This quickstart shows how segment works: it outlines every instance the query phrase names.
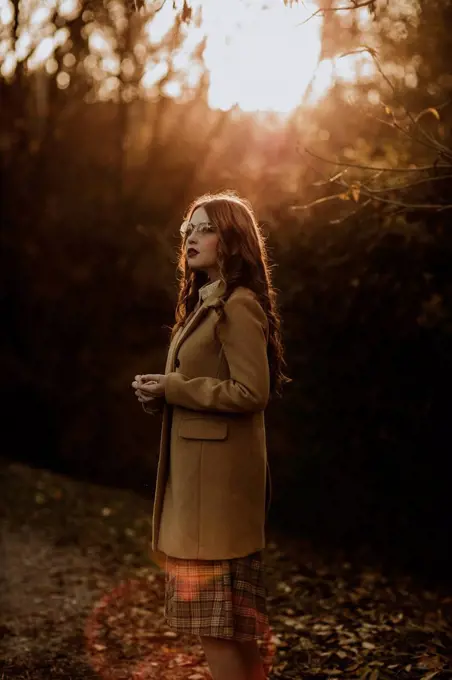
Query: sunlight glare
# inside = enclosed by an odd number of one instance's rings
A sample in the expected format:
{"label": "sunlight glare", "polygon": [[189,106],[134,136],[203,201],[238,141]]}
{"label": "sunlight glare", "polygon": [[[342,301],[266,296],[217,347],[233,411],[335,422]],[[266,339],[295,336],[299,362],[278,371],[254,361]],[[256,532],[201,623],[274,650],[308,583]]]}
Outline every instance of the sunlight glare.
{"label": "sunlight glare", "polygon": [[15,51],[18,61],[22,61],[29,55],[32,42],[30,34],[28,30],[24,29],[23,28],[16,42]]}
{"label": "sunlight glare", "polygon": [[[194,13],[201,13],[201,26],[194,22],[181,25],[177,43],[172,46],[164,39],[174,27],[175,10],[172,2],[168,2],[144,24],[144,39],[148,46],[136,45],[135,53],[141,47],[141,63],[145,63],[141,84],[147,95],[158,95],[156,84],[165,95],[173,97],[191,97],[203,74],[199,48],[205,39],[204,63],[209,76],[208,103],[214,109],[286,114],[301,104],[316,104],[328,91],[334,79],[353,84],[359,77],[369,79],[374,73],[372,58],[366,53],[352,54],[319,63],[323,17],[319,15],[304,23],[319,7],[319,0],[307,0],[292,4],[276,0],[192,0],[191,5]],[[15,47],[15,57],[3,65],[3,75],[15,69],[17,61],[27,60],[28,69],[33,70],[49,64],[57,47],[65,44],[71,36],[67,27],[57,29],[52,22],[53,12],[57,10],[60,16],[68,19],[80,11],[81,0],[47,0],[46,4],[35,0],[22,0],[21,5],[25,17]],[[117,40],[111,27],[95,23],[91,11],[85,10],[83,36],[88,42],[90,53],[83,62],[87,70],[97,82],[109,79],[102,91],[111,93],[118,87],[116,77],[121,71],[133,75],[133,64],[117,57]],[[0,16],[7,25],[13,20],[11,0],[0,0]],[[369,22],[368,9],[359,11],[359,19],[362,26]],[[59,87],[65,88],[68,80],[60,77]],[[416,79],[408,77],[410,87]],[[170,67],[173,73],[165,79]]]}
{"label": "sunlight glare", "polygon": [[0,69],[0,73],[4,78],[8,78],[13,75],[17,64],[17,60],[16,56],[13,52],[9,52],[5,57],[1,65]]}
{"label": "sunlight glare", "polygon": [[227,5],[217,0],[202,3],[203,15],[203,26],[208,36],[205,57],[211,79],[209,102],[213,108],[228,109],[237,103],[242,110],[251,111],[261,110],[283,112],[289,112],[298,105],[316,67],[320,51],[320,30],[322,19],[318,16],[302,27],[298,25],[310,14],[309,3],[302,3],[289,7],[282,3],[270,3],[263,8],[264,3],[246,3],[242,0],[229,0]]}
{"label": "sunlight glare", "polygon": [[97,95],[101,101],[107,101],[112,99],[119,90],[119,81],[117,77],[113,76],[106,77],[108,78],[103,78],[99,85],[98,93]]}
{"label": "sunlight glare", "polygon": [[102,70],[109,74],[118,75],[121,69],[121,65],[119,57],[116,55],[108,55],[110,56],[103,57],[100,63]]}
{"label": "sunlight glare", "polygon": [[362,7],[356,11],[357,23],[360,30],[364,30],[369,27],[372,23],[372,19],[367,7]]}
{"label": "sunlight glare", "polygon": [[334,60],[336,75],[340,80],[351,83],[357,81],[358,75],[363,76],[367,75],[370,76],[373,72],[371,66],[372,57],[367,53],[352,53]]}
{"label": "sunlight glare", "polygon": [[11,48],[11,44],[12,42],[9,38],[0,41],[0,60],[4,59],[9,52]]}
{"label": "sunlight glare", "polygon": [[175,81],[171,81],[166,83],[162,89],[164,95],[168,97],[176,98],[181,95],[181,86],[179,82]]}
{"label": "sunlight glare", "polygon": [[0,0],[0,25],[5,27],[12,23],[14,18],[14,12],[12,3],[7,0]]}
{"label": "sunlight glare", "polygon": [[[196,65],[192,62],[191,53],[206,35],[205,63],[210,79],[208,101],[211,108],[227,110],[237,105],[244,111],[272,111],[280,113],[289,112],[299,104],[316,68],[321,48],[320,39],[322,17],[315,17],[307,25],[299,26],[318,6],[311,0],[288,7],[282,1],[265,4],[263,0],[228,0],[228,4],[222,0],[192,0],[193,11],[202,10],[202,22],[199,28],[193,25],[187,26],[185,43],[175,56],[175,65],[187,73],[186,81],[193,87],[199,74],[199,67],[192,73]],[[167,3],[160,12],[152,17],[144,27],[150,45],[158,45],[171,28],[174,18],[171,3]],[[159,79],[147,70],[141,84],[146,88]]]}
{"label": "sunlight glare", "polygon": [[100,29],[95,29],[90,33],[88,41],[91,52],[97,53],[101,55],[105,55],[111,53],[111,46],[105,35],[104,35]]}
{"label": "sunlight glare", "polygon": [[59,5],[59,15],[65,19],[70,20],[76,17],[80,11],[80,7],[79,0],[62,0]]}
{"label": "sunlight glare", "polygon": [[54,47],[54,42],[52,37],[46,37],[39,43],[33,53],[28,60],[28,66],[31,71],[35,69],[46,61],[49,57],[53,55]]}
{"label": "sunlight glare", "polygon": [[164,63],[155,64],[152,60],[148,60],[148,61],[144,70],[144,74],[141,81],[142,85],[145,89],[150,89],[160,80],[165,77],[168,71],[168,66]]}
{"label": "sunlight glare", "polygon": [[51,16],[52,12],[51,7],[41,6],[34,10],[30,18],[30,25],[35,26],[39,26],[44,24],[48,22]]}
{"label": "sunlight glare", "polygon": [[323,60],[319,65],[316,71],[313,79],[311,91],[308,98],[307,103],[312,104],[319,100],[327,91],[332,82],[333,76],[333,64],[331,60]]}
{"label": "sunlight glare", "polygon": [[159,43],[172,26],[174,21],[174,12],[171,2],[167,2],[157,14],[152,15],[148,22],[146,23],[144,28],[150,44],[155,45]]}
{"label": "sunlight glare", "polygon": [[64,45],[69,39],[70,38],[70,34],[69,30],[66,26],[61,28],[56,31],[53,37],[54,45],[56,47],[60,47]]}

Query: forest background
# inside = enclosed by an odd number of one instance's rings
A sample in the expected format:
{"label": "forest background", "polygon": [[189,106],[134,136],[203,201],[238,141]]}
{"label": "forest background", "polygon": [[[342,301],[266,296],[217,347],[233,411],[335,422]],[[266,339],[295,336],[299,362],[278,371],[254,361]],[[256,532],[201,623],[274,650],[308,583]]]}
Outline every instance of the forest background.
{"label": "forest background", "polygon": [[134,4],[116,0],[82,3],[78,0],[2,1],[0,5],[0,130],[2,203],[1,310],[3,331],[0,355],[4,455],[106,484],[129,486],[146,495],[153,493],[160,422],[143,414],[129,385],[137,372],[162,372],[177,292],[176,265],[180,220],[189,201],[201,192],[232,188],[252,201],[267,240],[282,319],[290,385],[267,409],[268,445],[273,484],[271,522],[301,539],[331,548],[368,546],[383,558],[434,573],[447,572],[451,517],[452,246],[451,219],[452,3],[448,0],[325,0],[321,3],[248,0]]}

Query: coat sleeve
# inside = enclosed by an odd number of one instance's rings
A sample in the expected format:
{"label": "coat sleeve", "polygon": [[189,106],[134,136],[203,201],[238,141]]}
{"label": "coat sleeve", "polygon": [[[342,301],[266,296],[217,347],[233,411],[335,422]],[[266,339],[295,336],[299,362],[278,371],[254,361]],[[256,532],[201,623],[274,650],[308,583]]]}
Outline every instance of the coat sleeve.
{"label": "coat sleeve", "polygon": [[165,396],[167,403],[194,410],[208,410],[228,412],[257,412],[265,409],[269,399],[270,384],[269,367],[267,355],[267,335],[268,321],[265,313],[257,299],[248,294],[232,297],[225,303],[225,317],[220,324],[219,333],[225,357],[229,367],[230,378],[225,380],[211,377],[203,377],[189,378],[180,373],[174,372],[166,375]]}

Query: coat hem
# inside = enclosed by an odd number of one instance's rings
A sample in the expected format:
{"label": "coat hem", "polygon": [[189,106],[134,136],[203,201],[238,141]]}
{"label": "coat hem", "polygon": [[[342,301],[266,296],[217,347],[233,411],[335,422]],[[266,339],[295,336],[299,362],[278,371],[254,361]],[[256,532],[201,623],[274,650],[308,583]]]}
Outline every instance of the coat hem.
{"label": "coat hem", "polygon": [[167,552],[161,548],[157,549],[157,553],[173,558],[178,559],[216,561],[237,559],[245,557],[259,551],[265,550],[266,546],[265,541],[264,544],[254,545],[242,551],[236,551],[225,554],[224,552],[219,553],[214,551],[198,550],[196,554],[191,551],[185,551],[171,550]]}

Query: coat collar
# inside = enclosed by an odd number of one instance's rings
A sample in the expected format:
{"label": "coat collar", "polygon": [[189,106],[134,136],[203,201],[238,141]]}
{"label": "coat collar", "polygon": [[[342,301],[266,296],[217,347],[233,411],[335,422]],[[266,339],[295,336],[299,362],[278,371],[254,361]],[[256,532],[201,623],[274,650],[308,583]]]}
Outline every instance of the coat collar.
{"label": "coat collar", "polygon": [[226,285],[220,278],[219,280],[206,284],[200,288],[199,292],[200,298],[200,309],[207,306],[208,307],[215,306],[219,301],[221,297],[226,291]]}
{"label": "coat collar", "polygon": [[217,289],[222,283],[221,279],[214,280],[216,281],[205,283],[199,290],[199,299],[200,305],[210,296],[215,293]]}
{"label": "coat collar", "polygon": [[221,280],[217,281],[202,287],[207,292],[199,307],[189,316],[185,326],[181,328],[174,340],[174,351],[171,352],[170,366],[168,372],[174,371],[176,358],[181,345],[184,341],[195,329],[201,322],[207,313],[209,309],[221,305],[221,297],[226,290],[226,284]]}

